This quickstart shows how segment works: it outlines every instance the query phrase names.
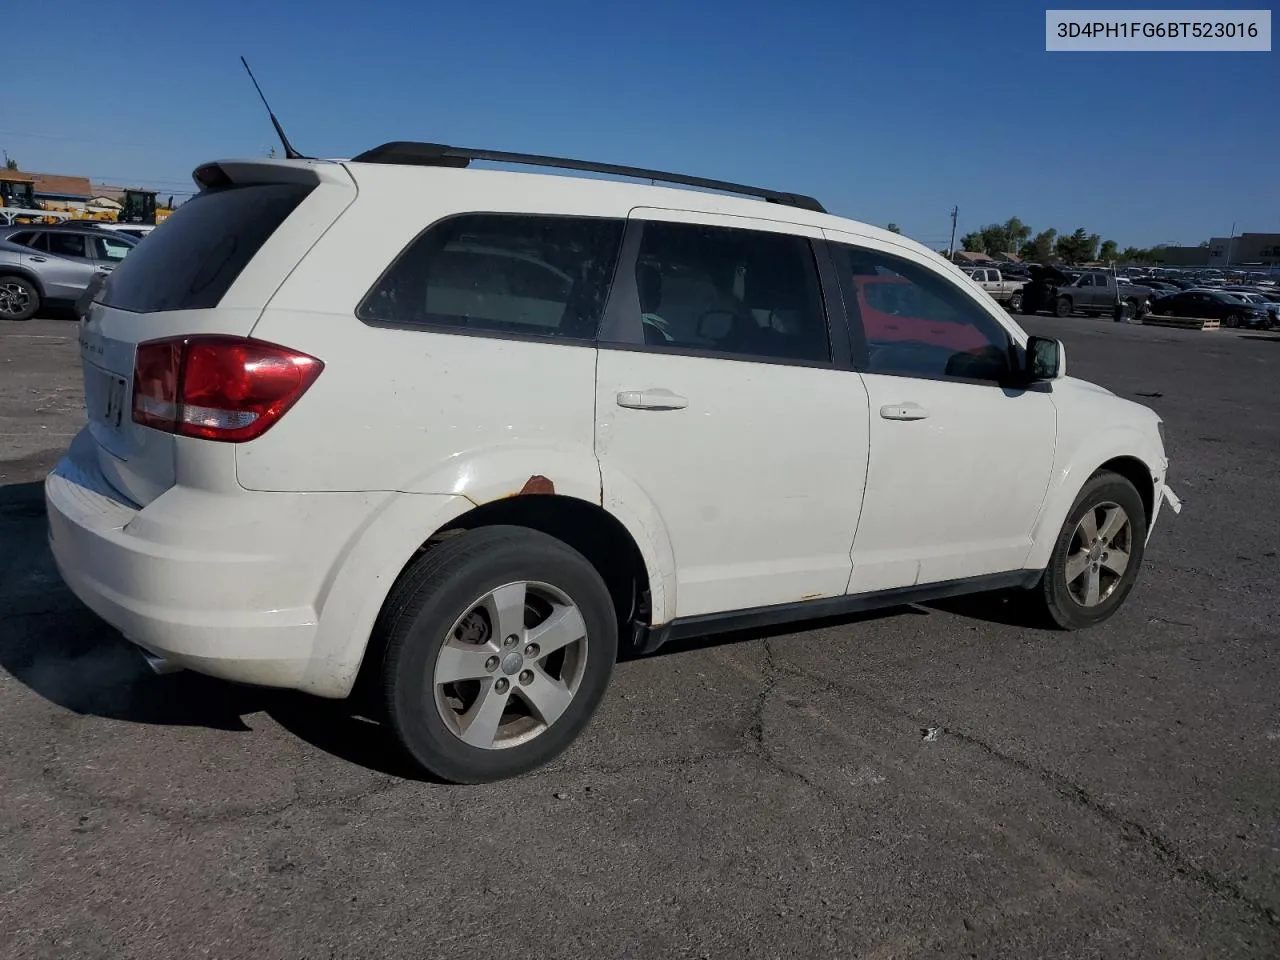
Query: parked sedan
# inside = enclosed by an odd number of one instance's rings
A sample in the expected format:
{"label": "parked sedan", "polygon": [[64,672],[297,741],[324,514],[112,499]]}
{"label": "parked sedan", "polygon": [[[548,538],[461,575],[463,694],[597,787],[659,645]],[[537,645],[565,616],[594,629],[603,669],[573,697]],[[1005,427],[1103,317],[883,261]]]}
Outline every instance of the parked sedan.
{"label": "parked sedan", "polygon": [[1239,299],[1239,295],[1213,289],[1193,288],[1155,301],[1152,308],[1156,314],[1218,320],[1226,327],[1266,328],[1270,321],[1270,313],[1265,307]]}
{"label": "parked sedan", "polygon": [[24,321],[34,315],[43,304],[69,306],[76,302],[96,278],[105,276],[139,243],[135,238],[93,228],[25,226],[0,231],[0,319]]}
{"label": "parked sedan", "polygon": [[1265,296],[1253,291],[1243,291],[1234,289],[1225,291],[1246,302],[1262,307],[1271,314],[1270,325],[1280,324],[1280,302],[1273,302]]}

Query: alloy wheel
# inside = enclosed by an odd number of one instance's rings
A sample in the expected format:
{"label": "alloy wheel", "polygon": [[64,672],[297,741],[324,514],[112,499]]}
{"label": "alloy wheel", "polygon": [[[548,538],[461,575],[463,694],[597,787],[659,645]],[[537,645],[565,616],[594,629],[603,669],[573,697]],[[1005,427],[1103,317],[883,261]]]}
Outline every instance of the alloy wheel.
{"label": "alloy wheel", "polygon": [[0,315],[15,317],[22,316],[31,303],[29,293],[23,285],[15,282],[0,283]]}
{"label": "alloy wheel", "polygon": [[545,582],[521,581],[502,585],[477,600],[451,627],[436,659],[431,686],[438,711],[448,730],[469,746],[482,749],[502,749],[524,744],[546,731],[564,714],[581,686],[587,662],[588,640],[584,619],[578,607],[561,591]]}
{"label": "alloy wheel", "polygon": [[1132,526],[1128,513],[1117,503],[1107,501],[1096,505],[1086,512],[1077,525],[1065,563],[1065,577],[1069,593],[1078,604],[1087,608],[1096,607],[1108,599],[1115,590],[1129,566],[1132,550]]}

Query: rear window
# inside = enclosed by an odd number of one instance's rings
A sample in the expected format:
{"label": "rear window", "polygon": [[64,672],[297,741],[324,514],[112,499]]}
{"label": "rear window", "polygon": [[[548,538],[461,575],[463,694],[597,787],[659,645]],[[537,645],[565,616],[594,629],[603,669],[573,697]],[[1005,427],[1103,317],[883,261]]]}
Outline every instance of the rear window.
{"label": "rear window", "polygon": [[593,340],[597,333],[624,226],[621,220],[513,214],[475,214],[455,217],[436,224],[412,242],[370,292],[356,312],[362,320],[414,326],[442,327],[465,332],[505,333],[570,340]]}
{"label": "rear window", "polygon": [[109,307],[136,312],[155,312],[215,307],[254,255],[315,187],[309,184],[260,184],[215,189],[201,193],[180,206],[166,221],[158,234],[134,248],[112,273],[98,300]]}

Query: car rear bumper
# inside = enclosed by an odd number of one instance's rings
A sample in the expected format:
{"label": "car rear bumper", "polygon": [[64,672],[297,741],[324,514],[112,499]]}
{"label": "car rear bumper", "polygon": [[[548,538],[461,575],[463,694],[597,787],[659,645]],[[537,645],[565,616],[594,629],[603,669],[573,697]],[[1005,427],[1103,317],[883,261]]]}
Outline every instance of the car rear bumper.
{"label": "car rear bumper", "polygon": [[370,509],[366,495],[279,495],[240,494],[173,487],[143,509],[127,501],[108,484],[98,466],[96,443],[85,429],[45,480],[49,544],[60,575],[79,599],[132,643],[172,664],[232,681],[317,691],[313,663],[320,599],[346,544]]}

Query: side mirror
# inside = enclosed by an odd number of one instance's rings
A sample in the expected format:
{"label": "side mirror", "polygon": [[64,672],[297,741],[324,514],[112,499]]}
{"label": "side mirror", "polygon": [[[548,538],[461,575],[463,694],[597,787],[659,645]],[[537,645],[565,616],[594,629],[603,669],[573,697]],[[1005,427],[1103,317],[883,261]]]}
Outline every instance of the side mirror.
{"label": "side mirror", "polygon": [[1036,336],[1030,336],[1026,348],[1026,367],[1024,371],[1025,379],[1029,382],[1047,381],[1064,377],[1066,373],[1066,363],[1065,348],[1060,340]]}

